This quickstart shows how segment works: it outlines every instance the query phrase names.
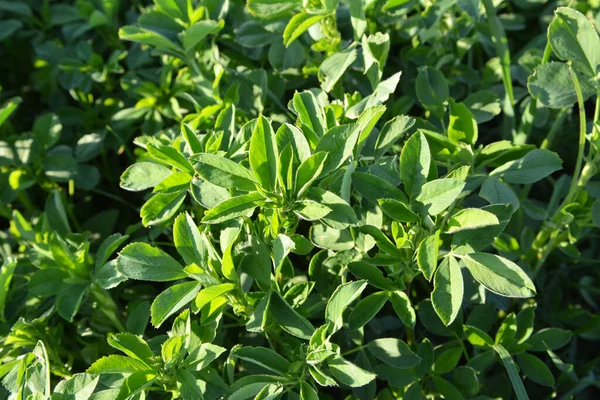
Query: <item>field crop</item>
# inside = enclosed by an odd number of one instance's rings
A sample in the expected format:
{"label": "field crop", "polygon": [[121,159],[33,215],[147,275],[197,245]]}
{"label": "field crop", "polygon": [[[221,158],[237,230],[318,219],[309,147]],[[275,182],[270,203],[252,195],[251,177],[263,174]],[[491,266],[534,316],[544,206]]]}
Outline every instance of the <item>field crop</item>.
{"label": "field crop", "polygon": [[597,399],[600,392],[600,42],[600,0],[0,0],[0,398],[19,400],[86,400],[219,399],[242,400]]}

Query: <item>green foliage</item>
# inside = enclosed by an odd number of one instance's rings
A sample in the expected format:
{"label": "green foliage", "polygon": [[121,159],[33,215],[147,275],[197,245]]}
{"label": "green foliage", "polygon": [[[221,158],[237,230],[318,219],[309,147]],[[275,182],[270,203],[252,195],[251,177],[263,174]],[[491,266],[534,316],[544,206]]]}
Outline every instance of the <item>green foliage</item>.
{"label": "green foliage", "polygon": [[54,1],[0,1],[0,55],[9,62],[0,64],[0,397],[14,399],[338,399],[456,399],[589,397],[597,387],[598,361],[593,350],[600,339],[597,281],[598,227],[600,223],[599,2],[493,1],[232,0]]}

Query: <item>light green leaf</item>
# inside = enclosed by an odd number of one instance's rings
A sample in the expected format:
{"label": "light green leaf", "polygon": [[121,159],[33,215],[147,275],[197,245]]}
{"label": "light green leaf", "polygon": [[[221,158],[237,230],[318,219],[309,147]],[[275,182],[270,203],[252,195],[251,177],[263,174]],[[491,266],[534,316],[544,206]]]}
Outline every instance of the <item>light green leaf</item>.
{"label": "light green leaf", "polygon": [[382,199],[378,201],[383,212],[393,219],[397,221],[404,222],[416,222],[419,220],[419,216],[412,211],[407,204],[397,200],[393,199]]}
{"label": "light green leaf", "polygon": [[461,210],[455,214],[448,220],[445,233],[450,234],[461,231],[480,228],[500,224],[497,216],[490,212],[476,208],[468,208]]}
{"label": "light green leaf", "polygon": [[326,92],[330,92],[338,81],[344,74],[349,67],[354,63],[358,55],[357,49],[353,47],[350,47],[342,51],[338,52],[331,55],[324,60],[319,67],[319,77],[321,81],[321,88]]}
{"label": "light green leaf", "polygon": [[177,213],[184,201],[187,193],[187,188],[178,192],[160,193],[155,194],[141,207],[140,214],[144,226],[155,225],[167,221]]}
{"label": "light green leaf", "polygon": [[376,379],[376,374],[369,372],[346,360],[340,356],[337,355],[327,361],[329,369],[335,378],[344,384],[353,387],[361,387]]}
{"label": "light green leaf", "polygon": [[311,185],[320,175],[324,167],[327,156],[327,152],[319,152],[305,159],[299,167],[296,173],[295,184],[296,195],[299,199],[309,189]]}
{"label": "light green leaf", "polygon": [[454,143],[463,142],[473,145],[475,144],[478,138],[478,131],[477,122],[469,109],[465,104],[452,101],[450,101],[450,113],[448,131],[448,136]]}
{"label": "light green leaf", "polygon": [[554,11],[555,16],[548,29],[548,40],[557,56],[564,61],[571,61],[574,68],[590,76],[595,77],[597,73],[597,69],[600,64],[600,54],[598,50],[600,47],[600,39],[591,21],[578,11],[567,7],[559,7]]}
{"label": "light green leaf", "polygon": [[347,124],[336,126],[330,129],[322,136],[317,145],[316,152],[325,152],[327,156],[321,175],[323,176],[341,167],[344,162],[352,155],[354,147],[355,146],[360,132],[357,128],[357,124]]}
{"label": "light green leaf", "polygon": [[214,34],[220,31],[224,26],[224,20],[216,21],[208,20],[204,20],[196,23],[187,29],[182,35],[182,40],[185,51],[190,51],[200,43],[203,39],[209,35]]}
{"label": "light green leaf", "polygon": [[264,198],[259,192],[252,192],[247,194],[228,199],[220,203],[212,209],[206,211],[202,220],[203,223],[214,224],[241,217],[252,213],[257,206],[256,202]]}
{"label": "light green leaf", "polygon": [[198,282],[192,281],[171,286],[157,296],[151,307],[151,319],[152,323],[156,328],[160,327],[165,320],[186,305],[192,301],[200,290],[201,286]]}
{"label": "light green leaf", "polygon": [[199,311],[215,299],[221,296],[234,290],[236,286],[232,283],[225,283],[217,285],[208,287],[201,290],[198,294],[195,301],[196,306]]}
{"label": "light green leaf", "polygon": [[431,298],[432,304],[436,312],[442,321],[446,326],[450,325],[455,319],[462,305],[464,290],[463,278],[459,264],[453,256],[448,256],[443,259],[435,274],[434,281],[434,289],[431,294]]}
{"label": "light green leaf", "polygon": [[94,362],[85,372],[89,374],[103,374],[118,373],[123,374],[132,373],[138,371],[146,371],[150,369],[146,364],[136,359],[120,355],[111,355],[109,356],[103,357]]}
{"label": "light green leaf", "polygon": [[255,180],[251,171],[239,164],[230,160],[213,154],[204,153],[200,153],[189,157],[196,173],[209,182],[216,185],[227,189],[234,188],[241,190],[251,191],[255,190]]}
{"label": "light green leaf", "polygon": [[422,187],[427,181],[427,177],[429,173],[431,158],[428,142],[424,134],[419,131],[410,137],[405,144],[402,150],[400,158],[400,176],[405,188],[405,192],[412,198],[418,195]]}
{"label": "light green leaf", "polygon": [[386,153],[388,149],[392,146],[407,132],[415,125],[415,118],[404,115],[399,115],[390,120],[385,123],[378,136],[375,146],[375,157],[379,158]]}
{"label": "light green leaf", "polygon": [[107,341],[110,346],[143,363],[150,367],[153,356],[152,351],[147,343],[139,336],[128,333],[119,333],[117,334],[109,334]]}
{"label": "light green leaf", "polygon": [[250,142],[249,161],[256,179],[265,190],[270,191],[274,189],[277,179],[278,155],[278,151],[274,133],[270,123],[265,117],[261,116],[257,120]]}
{"label": "light green leaf", "polygon": [[120,187],[126,190],[133,191],[141,191],[156,186],[171,174],[171,170],[165,166],[151,162],[138,162],[127,168],[120,177]]}
{"label": "light green leaf", "polygon": [[188,276],[184,271],[182,266],[178,262],[165,252],[146,243],[134,243],[125,247],[119,254],[117,261],[117,267],[118,271],[127,277],[133,279],[151,281],[170,281],[184,278]]}
{"label": "light green leaf", "polygon": [[327,16],[326,14],[311,14],[304,12],[300,12],[291,18],[284,30],[283,35],[284,44],[288,46],[301,35],[313,25],[321,20]]}
{"label": "light green leaf", "polygon": [[436,230],[435,234],[428,236],[421,241],[417,250],[417,263],[425,278],[430,282],[438,265],[438,254],[439,244],[438,244],[440,232]]}
{"label": "light green leaf", "polygon": [[391,293],[390,301],[395,312],[405,325],[410,328],[414,328],[416,321],[416,316],[415,311],[413,307],[407,294],[402,291],[397,290]]}
{"label": "light green leaf", "polygon": [[343,313],[348,306],[355,300],[358,298],[367,285],[367,281],[361,280],[346,283],[338,286],[328,301],[325,313],[325,318],[329,324],[329,333],[332,334],[341,329],[343,322]]}
{"label": "light green leaf", "polygon": [[449,207],[458,197],[465,185],[465,182],[457,179],[449,178],[434,180],[423,185],[419,194],[416,198],[416,200],[423,204],[429,214],[433,216],[437,215]]}
{"label": "light green leaf", "polygon": [[517,265],[511,261],[502,257],[493,254],[483,253],[470,253],[463,258],[463,262],[477,281],[489,290],[500,295],[508,297],[518,297],[525,298],[535,296],[536,292],[534,284],[524,271]]}

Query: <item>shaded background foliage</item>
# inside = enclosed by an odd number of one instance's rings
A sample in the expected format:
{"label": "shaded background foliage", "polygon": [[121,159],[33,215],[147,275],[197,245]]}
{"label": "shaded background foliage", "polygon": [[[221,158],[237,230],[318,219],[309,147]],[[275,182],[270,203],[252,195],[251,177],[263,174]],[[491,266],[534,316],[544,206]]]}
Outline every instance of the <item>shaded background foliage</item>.
{"label": "shaded background foliage", "polygon": [[[0,1],[0,105],[7,111],[12,100],[18,106],[0,126],[0,255],[5,262],[3,275],[2,372],[6,377],[15,358],[35,351],[39,368],[52,371],[51,384],[85,371],[99,358],[113,353],[117,339],[107,342],[110,333],[124,331],[141,335],[158,355],[172,320],[158,328],[149,325],[150,304],[173,283],[129,280],[119,273],[115,286],[92,280],[79,309],[67,310],[63,304],[77,304],[75,297],[60,301],[61,294],[34,288],[34,275],[45,261],[33,244],[52,242],[52,232],[74,232],[67,246],[93,249],[82,261],[92,271],[101,243],[115,233],[127,235],[126,243],[145,242],[181,260],[173,243],[173,216],[142,225],[139,208],[152,198],[150,193],[124,190],[121,174],[134,163],[153,160],[146,150],[148,144],[186,148],[180,129],[183,121],[203,140],[202,152],[210,152],[210,139],[224,129],[228,110],[236,109],[232,122],[242,150],[247,150],[252,130],[243,134],[242,126],[260,115],[268,116],[274,128],[303,119],[294,102],[298,93],[311,93],[318,107],[329,111],[338,124],[352,123],[362,112],[347,111],[401,71],[399,81],[375,104],[387,106],[365,147],[372,150],[385,122],[401,114],[414,117],[414,125],[386,152],[394,166],[410,135],[419,128],[447,136],[454,101],[464,103],[477,122],[478,139],[457,141],[473,148],[507,139],[515,145],[504,161],[521,158],[534,147],[543,146],[561,155],[562,172],[552,168],[535,183],[512,182],[521,206],[489,250],[517,263],[534,278],[537,293],[533,300],[516,300],[487,293],[472,279],[465,279],[464,303],[449,328],[443,325],[428,299],[434,286],[423,278],[409,255],[415,271],[401,276],[417,315],[414,331],[398,318],[395,304],[386,304],[364,330],[364,344],[383,338],[403,338],[417,355],[425,337],[437,347],[434,369],[421,377],[423,394],[451,398],[456,394],[443,383],[455,385],[465,398],[515,397],[504,365],[498,362],[476,373],[483,391],[470,393],[473,357],[486,352],[461,347],[478,343],[461,325],[471,325],[491,334],[514,329],[509,316],[536,304],[534,329],[559,328],[548,344],[556,353],[547,354],[539,339],[534,353],[509,347],[531,398],[566,397],[593,398],[596,389],[600,320],[597,315],[598,241],[598,180],[592,178],[576,197],[575,223],[558,224],[565,234],[553,246],[542,267],[536,265],[535,234],[549,227],[547,209],[554,211],[570,186],[569,176],[577,165],[577,133],[581,126],[575,101],[555,107],[536,95],[538,108],[526,84],[543,59],[549,25],[558,6],[570,5],[597,27],[599,5],[592,1],[419,1],[288,2],[289,10],[276,15],[258,14],[259,7],[270,2],[218,1],[189,2],[210,33],[179,55],[163,42],[141,42],[127,30],[147,24],[177,44],[184,27],[166,18],[151,20],[152,12],[173,2],[107,1]],[[212,366],[233,391],[246,373],[265,372],[231,351],[236,345],[272,347],[293,361],[302,358],[294,346],[302,341],[287,334],[273,345],[245,328],[249,312],[233,309],[220,318],[217,345],[227,350]],[[360,398],[419,398],[413,376],[385,368],[385,362],[377,366],[378,381],[355,389],[317,386],[320,398],[339,398],[350,395]],[[336,334],[336,342],[355,364],[368,370],[378,354],[354,349],[357,331],[345,329]],[[594,102],[596,95],[586,102],[589,164],[598,165],[594,149],[598,140]],[[305,12],[323,17],[308,31],[291,40],[290,20]],[[473,164],[467,150],[438,158],[440,171],[449,172],[457,164]],[[313,294],[305,307],[300,299],[294,308],[312,321],[323,322],[323,308],[315,315],[306,310],[324,297]],[[182,206],[199,224],[207,208],[189,195]],[[501,26],[510,54],[510,65],[503,65],[493,20]],[[304,272],[317,249],[307,254],[289,254],[288,262]],[[254,225],[258,238],[272,246],[263,210]],[[365,72],[367,40],[373,43],[374,70]],[[308,237],[313,222],[300,221],[292,231]],[[315,291],[331,294],[340,282],[332,278]],[[515,100],[506,105],[507,84],[502,75],[509,73]],[[552,377],[535,375],[540,361],[549,367]],[[364,26],[355,19],[355,4],[364,12]],[[39,356],[38,339],[44,343],[48,359]],[[485,201],[470,198],[469,207],[483,207]],[[7,273],[11,259],[18,260],[13,274]],[[226,155],[248,166],[245,156]],[[15,210],[33,226],[24,228]],[[103,380],[98,389],[116,390]],[[118,390],[104,396],[127,396]],[[185,397],[181,388],[169,392]],[[533,353],[543,361],[527,359]],[[376,292],[372,286],[363,295]]]}

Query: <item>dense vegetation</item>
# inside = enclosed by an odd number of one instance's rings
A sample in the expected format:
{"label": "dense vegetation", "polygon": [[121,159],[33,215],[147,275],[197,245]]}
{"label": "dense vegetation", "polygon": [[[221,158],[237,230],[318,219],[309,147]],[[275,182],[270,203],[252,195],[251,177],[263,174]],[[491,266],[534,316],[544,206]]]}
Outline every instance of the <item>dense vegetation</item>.
{"label": "dense vegetation", "polygon": [[600,388],[599,243],[600,207],[600,2],[591,0],[178,0],[0,0],[0,398],[19,399],[361,399],[592,399]]}

